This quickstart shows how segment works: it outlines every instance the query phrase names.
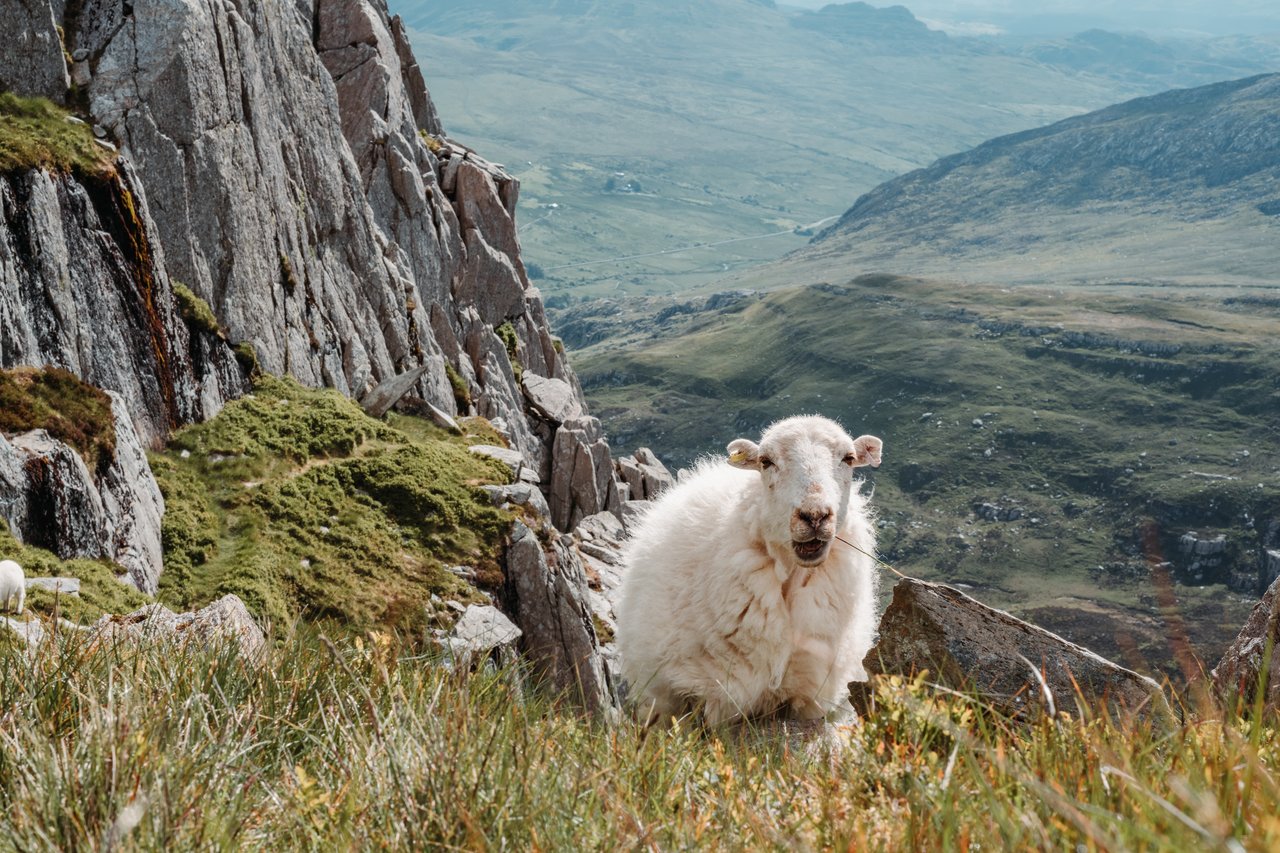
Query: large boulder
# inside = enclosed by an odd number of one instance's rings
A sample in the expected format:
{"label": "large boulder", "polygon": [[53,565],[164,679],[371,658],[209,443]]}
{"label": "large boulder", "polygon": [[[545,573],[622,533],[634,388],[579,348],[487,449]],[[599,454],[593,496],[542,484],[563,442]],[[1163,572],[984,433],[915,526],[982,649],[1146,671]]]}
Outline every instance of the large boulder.
{"label": "large boulder", "polygon": [[570,697],[590,713],[607,714],[616,706],[615,696],[601,653],[593,622],[586,576],[581,562],[569,539],[549,530],[550,541],[545,545],[529,527],[518,521],[513,524],[506,551],[506,570],[509,606],[522,633],[521,648],[537,675],[555,691]]}
{"label": "large boulder", "polygon": [[202,646],[227,642],[232,643],[245,662],[255,665],[261,661],[266,649],[265,635],[244,604],[236,595],[229,594],[200,610],[178,614],[159,604],[151,604],[125,615],[104,615],[89,630],[90,643],[109,643],[151,641],[172,642],[183,646],[192,643]]}
{"label": "large boulder", "polygon": [[1280,710],[1280,658],[1280,578],[1276,578],[1254,608],[1238,635],[1211,674],[1213,683],[1220,696],[1229,703],[1252,702],[1260,689],[1268,710]]}
{"label": "large boulder", "polygon": [[892,602],[880,621],[878,642],[863,660],[867,673],[912,675],[927,669],[931,680],[959,690],[976,689],[986,701],[1012,714],[1023,715],[1052,706],[1059,710],[1073,709],[1078,702],[1095,709],[1104,706],[1116,711],[1162,716],[1172,713],[1161,688],[1155,681],[1111,662],[1052,633],[983,604],[951,587],[905,578],[894,587]]}

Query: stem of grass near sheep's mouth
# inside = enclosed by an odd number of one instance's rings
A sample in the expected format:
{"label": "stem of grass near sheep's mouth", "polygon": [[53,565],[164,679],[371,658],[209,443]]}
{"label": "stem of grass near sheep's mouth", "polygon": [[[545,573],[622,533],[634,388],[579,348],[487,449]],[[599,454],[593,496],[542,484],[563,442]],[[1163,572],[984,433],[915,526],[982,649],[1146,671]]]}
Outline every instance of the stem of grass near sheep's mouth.
{"label": "stem of grass near sheep's mouth", "polygon": [[885,562],[873,554],[867,552],[855,544],[837,534],[835,539],[853,548],[857,551],[869,557],[873,560],[881,567],[904,579],[912,579],[891,565]]}

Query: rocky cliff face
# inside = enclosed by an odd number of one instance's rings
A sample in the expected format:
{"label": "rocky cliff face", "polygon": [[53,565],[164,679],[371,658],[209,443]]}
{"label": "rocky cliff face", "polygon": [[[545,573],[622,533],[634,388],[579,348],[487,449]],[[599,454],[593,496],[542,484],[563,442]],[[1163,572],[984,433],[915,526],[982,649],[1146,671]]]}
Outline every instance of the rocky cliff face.
{"label": "rocky cliff face", "polygon": [[54,365],[68,370],[90,383],[119,394],[144,443],[154,446],[176,425],[212,416],[229,396],[238,396],[246,386],[233,354],[225,342],[204,330],[191,330],[181,321],[145,197],[135,172],[123,161],[109,176],[63,175],[36,168],[0,177],[0,367]]}
{"label": "rocky cliff face", "polygon": [[[0,0],[4,21],[19,21],[21,50],[0,62],[0,85],[71,105],[120,156],[106,177],[33,168],[0,175],[0,367],[55,365],[115,394],[117,457],[104,471],[90,472],[71,447],[35,431],[0,443],[0,504],[14,533],[66,556],[104,557],[120,563],[135,586],[153,593],[161,567],[158,533],[163,504],[141,448],[161,444],[174,427],[214,416],[226,401],[247,391],[251,370],[290,375],[311,386],[330,386],[385,411],[387,388],[406,391],[411,406],[486,417],[508,437],[521,480],[538,483],[557,527],[567,531],[601,510],[619,514],[630,488],[618,480],[599,421],[592,417],[521,262],[514,218],[519,186],[502,168],[447,138],[398,19],[390,19],[384,0],[306,0],[285,4],[205,0]],[[512,544],[505,559],[516,593],[509,604],[534,655],[558,680],[576,680],[586,706],[598,708],[612,701],[589,612],[587,583],[571,547],[534,548],[536,560]]]}
{"label": "rocky cliff face", "polygon": [[[283,6],[167,0],[98,0],[31,11],[30,0],[4,0],[5,14],[25,14],[33,46],[57,37],[60,23],[75,92],[100,132],[122,148],[121,187],[109,194],[42,173],[7,177],[9,207],[44,219],[11,227],[0,304],[7,327],[21,330],[3,348],[3,365],[56,363],[123,395],[145,441],[155,443],[174,425],[212,415],[227,396],[242,390],[223,352],[212,357],[187,344],[168,295],[170,275],[210,304],[226,340],[251,347],[260,368],[360,397],[391,376],[422,369],[412,393],[451,414],[468,410],[497,422],[549,493],[556,454],[599,475],[592,497],[581,487],[579,517],[620,503],[611,493],[611,460],[594,419],[586,418],[580,390],[547,326],[539,292],[528,284],[513,223],[519,185],[501,168],[447,139],[400,25],[378,0],[316,0]],[[46,283],[66,279],[59,270],[76,265],[21,242],[68,217],[72,227],[116,233],[120,288],[156,292],[143,298],[152,316],[123,305],[99,306],[85,288],[55,293]],[[561,382],[578,410],[572,431],[529,409],[520,377]],[[143,185],[153,202],[136,224],[117,217],[104,229],[86,217],[108,218],[113,198],[140,198]],[[61,99],[68,93],[58,75],[24,73],[30,91]],[[99,248],[73,233],[55,247],[72,254]],[[140,245],[154,256],[145,270],[129,252]],[[99,263],[87,265],[86,280],[106,278]],[[202,355],[184,372],[172,368],[190,354]],[[131,332],[122,339],[108,332],[122,323]]]}

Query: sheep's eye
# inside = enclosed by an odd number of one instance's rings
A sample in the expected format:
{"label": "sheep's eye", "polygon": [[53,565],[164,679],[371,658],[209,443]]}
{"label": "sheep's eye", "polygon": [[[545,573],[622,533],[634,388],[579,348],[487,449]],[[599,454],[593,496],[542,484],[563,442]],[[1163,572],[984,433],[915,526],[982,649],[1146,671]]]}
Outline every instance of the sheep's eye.
{"label": "sheep's eye", "polygon": [[762,470],[766,470],[770,468],[774,467],[774,461],[767,457],[761,457],[759,461]]}
{"label": "sheep's eye", "polygon": [[856,461],[856,457],[854,453],[850,453],[845,455],[842,461],[845,465],[852,467]]}

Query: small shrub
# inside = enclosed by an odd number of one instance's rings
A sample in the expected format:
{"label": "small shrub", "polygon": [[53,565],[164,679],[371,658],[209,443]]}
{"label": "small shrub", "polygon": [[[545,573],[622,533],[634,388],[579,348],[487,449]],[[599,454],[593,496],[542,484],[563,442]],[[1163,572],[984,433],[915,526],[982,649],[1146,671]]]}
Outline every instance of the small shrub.
{"label": "small shrub", "polygon": [[506,321],[494,329],[497,335],[503,343],[506,350],[517,382],[522,381],[523,367],[518,357],[519,341],[515,328],[510,321]]}
{"label": "small shrub", "polygon": [[473,402],[469,386],[466,380],[451,363],[446,361],[445,366],[446,375],[453,391],[456,406],[460,412],[466,412],[470,410]]}

